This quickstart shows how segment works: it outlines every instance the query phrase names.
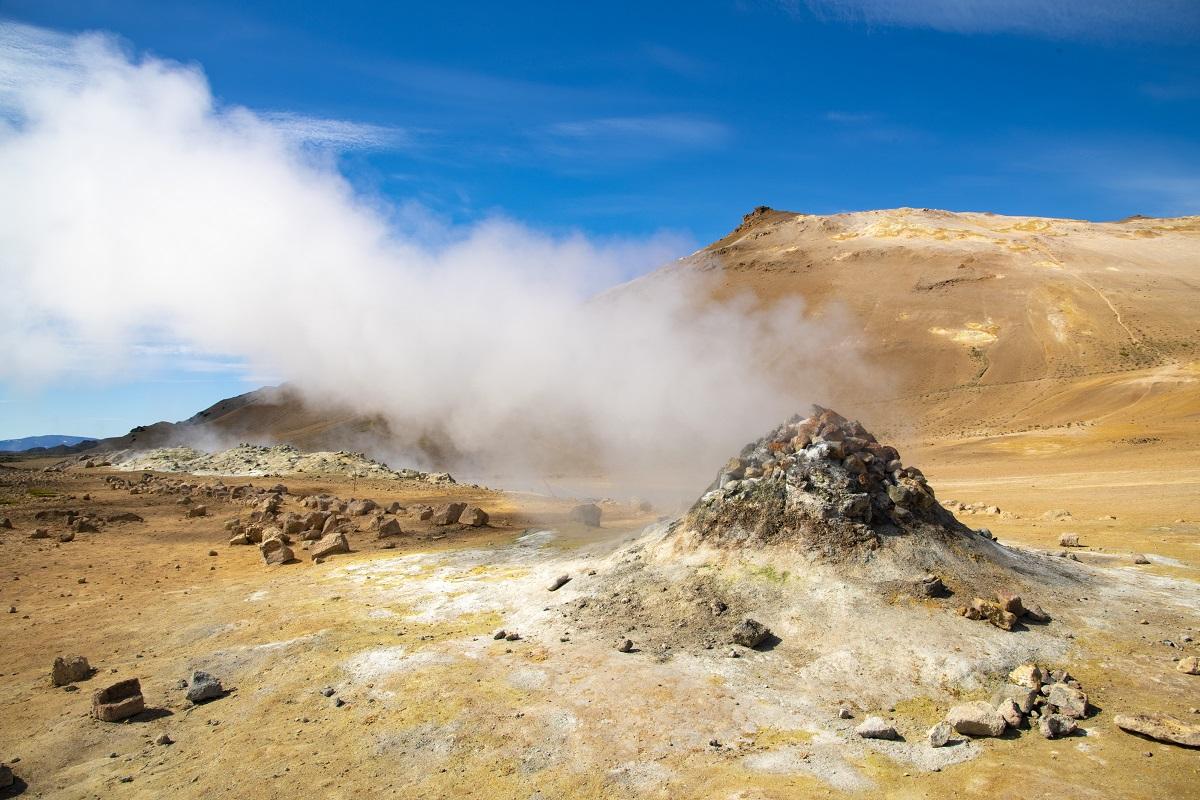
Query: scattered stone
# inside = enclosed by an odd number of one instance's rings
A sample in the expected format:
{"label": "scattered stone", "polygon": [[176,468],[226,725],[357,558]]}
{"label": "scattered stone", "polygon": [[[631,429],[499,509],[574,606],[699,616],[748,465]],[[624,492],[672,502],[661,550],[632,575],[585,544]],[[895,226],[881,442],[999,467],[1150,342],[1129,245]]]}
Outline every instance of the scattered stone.
{"label": "scattered stone", "polygon": [[1065,533],[1060,536],[1059,543],[1059,547],[1081,547],[1079,535],[1074,533]]}
{"label": "scattered stone", "polygon": [[506,633],[504,639],[507,641],[519,641],[522,637],[516,631],[510,631]]}
{"label": "scattered stone", "polygon": [[61,543],[68,543],[73,541],[75,537],[75,531],[68,531],[61,534],[58,538]]}
{"label": "scattered stone", "polygon": [[1001,701],[998,705],[996,709],[1007,725],[1007,726],[1015,729],[1020,728],[1024,720],[1024,716],[1021,709],[1015,700],[1009,698]]}
{"label": "scattered stone", "polygon": [[1113,720],[1115,725],[1125,731],[1142,735],[1162,742],[1195,748],[1200,746],[1200,725],[1187,723],[1172,717],[1161,714],[1116,715]]}
{"label": "scattered stone", "polygon": [[187,692],[187,699],[194,704],[197,704],[222,697],[225,691],[220,681],[208,673],[201,671],[193,671]]}
{"label": "scattered stone", "polygon": [[600,527],[601,517],[601,509],[596,504],[585,504],[574,507],[569,513],[568,518],[572,521],[581,523],[589,527]]}
{"label": "scattered stone", "polygon": [[971,620],[985,620],[1003,630],[1012,631],[1018,621],[1016,615],[1001,608],[999,604],[976,597],[971,604],[959,609],[959,614]]}
{"label": "scattered stone", "polygon": [[953,726],[948,722],[943,720],[932,727],[928,733],[928,739],[931,747],[938,748],[945,746],[948,743],[953,732]]}
{"label": "scattered stone", "polygon": [[993,737],[1002,735],[1008,725],[1003,717],[988,703],[981,701],[975,701],[957,705],[951,708],[947,716],[946,720],[958,733],[974,737]]}
{"label": "scattered stone", "polygon": [[548,591],[556,591],[571,580],[571,576],[563,574],[557,577],[548,587]]}
{"label": "scattered stone", "polygon": [[747,617],[734,628],[731,634],[731,642],[751,649],[756,647],[772,635],[770,629],[764,625],[751,618]]}
{"label": "scattered stone", "polygon": [[1040,689],[1046,677],[1041,668],[1036,665],[1031,663],[1018,666],[1009,673],[1009,680],[1019,686],[1035,690]]}
{"label": "scattered stone", "polygon": [[0,529],[6,529],[10,530],[13,529],[13,525],[11,521],[8,517],[0,517]]}
{"label": "scattered stone", "polygon": [[844,720],[853,718],[853,714],[850,708],[845,705],[839,707],[838,713],[838,717]]}
{"label": "scattered stone", "polygon": [[8,765],[0,763],[0,789],[6,789],[12,786],[15,782],[15,777],[11,769]]}
{"label": "scattered stone", "polygon": [[1038,724],[1039,731],[1046,739],[1056,739],[1072,735],[1077,731],[1077,725],[1074,719],[1058,714],[1050,714],[1041,718]]}
{"label": "scattered stone", "polygon": [[164,732],[155,739],[155,745],[165,746],[175,744],[174,740],[170,736],[170,735]]}
{"label": "scattered stone", "polygon": [[288,563],[294,560],[294,551],[284,543],[282,539],[278,538],[269,538],[259,545],[260,553],[266,565],[279,565]]}
{"label": "scattered stone", "polygon": [[946,593],[946,588],[942,580],[939,576],[930,574],[923,577],[917,584],[918,594],[932,598],[940,597]]}
{"label": "scattered stone", "polygon": [[632,640],[628,639],[624,639],[617,647],[618,652],[625,653],[629,653],[633,651],[634,646]]}
{"label": "scattered stone", "polygon": [[1147,565],[1151,563],[1149,559],[1143,554],[1135,554],[1132,559],[1133,563],[1136,565]]}
{"label": "scattered stone", "polygon": [[84,680],[90,676],[93,671],[86,657],[80,656],[72,656],[64,657],[60,656],[55,658],[52,668],[52,681],[54,686],[63,686]]}
{"label": "scattered stone", "polygon": [[1079,689],[1065,683],[1055,683],[1041,689],[1046,698],[1047,704],[1055,708],[1059,714],[1074,719],[1081,719],[1087,717],[1088,703],[1087,695]]}
{"label": "scattered stone", "polygon": [[49,531],[45,528],[36,528],[30,536],[31,539],[46,539],[50,537]]}
{"label": "scattered stone", "polygon": [[403,532],[400,524],[398,520],[394,518],[390,518],[380,523],[377,529],[377,535],[381,538],[393,536],[400,536]]}
{"label": "scattered stone", "polygon": [[459,521],[464,524],[474,527],[482,527],[488,525],[490,518],[489,514],[477,506],[469,506],[463,511]]}
{"label": "scattered stone", "polygon": [[1047,623],[1051,621],[1051,616],[1047,613],[1037,604],[1030,604],[1024,608],[1024,618],[1037,623]]}
{"label": "scattered stone", "polygon": [[133,512],[121,512],[108,515],[105,519],[109,523],[132,522],[144,522],[144,518]]}
{"label": "scattered stone", "polygon": [[1040,700],[1041,696],[1037,690],[1023,686],[1018,686],[1010,684],[1005,684],[993,696],[991,700],[992,704],[998,707],[1006,701],[1012,700],[1022,714],[1029,714],[1033,711]]}
{"label": "scattered stone", "polygon": [[332,697],[336,693],[334,688],[331,686],[327,686],[318,691],[323,696],[327,698]]}
{"label": "scattered stone", "polygon": [[138,678],[129,678],[97,691],[93,694],[92,703],[93,715],[99,720],[109,722],[117,722],[140,713],[146,708]]}
{"label": "scattered stone", "polygon": [[348,540],[342,532],[334,532],[325,535],[310,546],[310,554],[314,560],[336,554],[350,552]]}
{"label": "scattered stone", "polygon": [[891,724],[882,718],[877,716],[872,716],[863,721],[855,730],[856,734],[861,738],[872,739],[895,740],[899,739],[899,735]]}
{"label": "scattered stone", "polygon": [[207,515],[207,507],[203,505],[198,505],[191,508],[187,511],[186,517],[190,518],[199,517],[203,517]]}
{"label": "scattered stone", "polygon": [[1194,656],[1190,656],[1181,659],[1177,662],[1176,669],[1181,672],[1191,675],[1200,675],[1200,658]]}
{"label": "scattered stone", "polygon": [[466,503],[453,502],[442,505],[433,513],[431,518],[433,523],[437,525],[448,525],[457,523],[466,508]]}
{"label": "scattered stone", "polygon": [[372,500],[368,499],[350,501],[345,512],[351,516],[364,516],[377,508],[377,504]]}
{"label": "scattered stone", "polygon": [[1021,618],[1025,610],[1020,596],[1012,592],[1003,590],[996,593],[996,602],[1003,610]]}

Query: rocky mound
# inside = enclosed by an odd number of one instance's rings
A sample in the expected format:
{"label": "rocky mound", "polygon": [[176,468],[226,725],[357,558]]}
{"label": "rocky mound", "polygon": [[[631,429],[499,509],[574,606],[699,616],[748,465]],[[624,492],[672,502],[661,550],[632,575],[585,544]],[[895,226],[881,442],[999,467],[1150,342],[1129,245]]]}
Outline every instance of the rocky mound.
{"label": "rocky mound", "polygon": [[172,447],[112,454],[110,458],[113,465],[122,470],[143,470],[201,475],[254,476],[303,474],[334,475],[363,478],[424,480],[432,482],[454,483],[453,478],[448,473],[426,473],[411,469],[395,470],[362,454],[344,451],[328,452],[303,452],[290,445],[269,446],[242,444],[224,451],[209,453],[189,447]]}
{"label": "rocky mound", "polygon": [[809,418],[795,417],[745,448],[725,465],[714,482],[678,525],[698,545],[733,548],[791,545],[830,559],[865,559],[889,537],[916,536],[946,540],[980,537],[937,502],[934,492],[919,469],[904,466],[896,449],[881,443],[858,423],[827,409],[815,406]]}

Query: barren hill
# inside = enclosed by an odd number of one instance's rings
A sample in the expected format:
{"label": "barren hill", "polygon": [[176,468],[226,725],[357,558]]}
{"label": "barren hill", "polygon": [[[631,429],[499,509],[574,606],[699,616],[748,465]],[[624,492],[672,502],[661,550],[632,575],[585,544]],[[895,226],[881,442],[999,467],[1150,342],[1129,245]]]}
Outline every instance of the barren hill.
{"label": "barren hill", "polygon": [[[820,216],[790,213],[759,207],[731,234],[694,254],[621,289],[637,292],[639,284],[682,269],[711,273],[717,298],[749,292],[765,302],[800,294],[814,315],[847,312],[870,372],[879,377],[874,395],[824,398],[888,434],[931,439],[1004,436],[1047,428],[1077,427],[1080,434],[1113,442],[1154,434],[1169,440],[1196,427],[1200,398],[1200,217],[1165,219],[1137,218],[1107,223],[904,208]],[[896,430],[900,418],[911,419],[914,430]],[[898,400],[907,413],[895,412]]]}

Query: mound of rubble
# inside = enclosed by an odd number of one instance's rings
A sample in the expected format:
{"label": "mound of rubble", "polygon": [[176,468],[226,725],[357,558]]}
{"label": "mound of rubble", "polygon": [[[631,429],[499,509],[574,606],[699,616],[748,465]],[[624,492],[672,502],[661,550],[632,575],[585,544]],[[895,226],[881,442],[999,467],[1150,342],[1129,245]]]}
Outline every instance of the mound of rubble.
{"label": "mound of rubble", "polygon": [[436,483],[455,483],[449,473],[426,473],[411,469],[395,470],[360,453],[322,451],[305,453],[290,445],[263,446],[244,443],[225,451],[210,453],[187,447],[174,447],[116,453],[110,459],[116,468],[128,471],[143,470],[201,475],[254,476],[305,474],[332,475],[361,478],[421,480]]}
{"label": "mound of rubble", "polygon": [[797,416],[746,447],[723,467],[717,478],[679,524],[697,543],[726,549],[788,544],[831,559],[866,558],[889,537],[916,535],[943,539],[981,537],[940,505],[920,469],[903,465],[895,448],[878,442],[861,424],[818,406],[808,418]]}

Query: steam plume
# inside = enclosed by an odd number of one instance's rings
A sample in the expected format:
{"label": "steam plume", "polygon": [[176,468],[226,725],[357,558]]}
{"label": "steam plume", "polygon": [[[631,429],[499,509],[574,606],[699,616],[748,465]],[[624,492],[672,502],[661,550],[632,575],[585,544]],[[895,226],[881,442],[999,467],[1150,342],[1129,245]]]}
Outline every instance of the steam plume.
{"label": "steam plume", "polygon": [[819,380],[818,354],[841,335],[837,326],[808,324],[796,302],[763,309],[745,299],[718,305],[705,302],[708,289],[694,270],[676,269],[631,291],[594,292],[631,273],[668,260],[684,243],[666,235],[639,241],[594,241],[579,235],[550,236],[500,217],[455,229],[355,192],[325,151],[305,147],[277,117],[216,103],[199,69],[151,58],[133,59],[104,36],[63,37],[8,24],[0,30],[0,157],[0,276],[9,299],[0,324],[0,380],[29,383],[84,369],[102,375],[127,369],[148,340],[241,359],[253,369],[284,377],[317,401],[340,404],[388,419],[400,449],[435,430],[476,466],[535,470],[576,461],[663,484],[701,482],[723,455],[808,400],[780,390],[806,373]]}

